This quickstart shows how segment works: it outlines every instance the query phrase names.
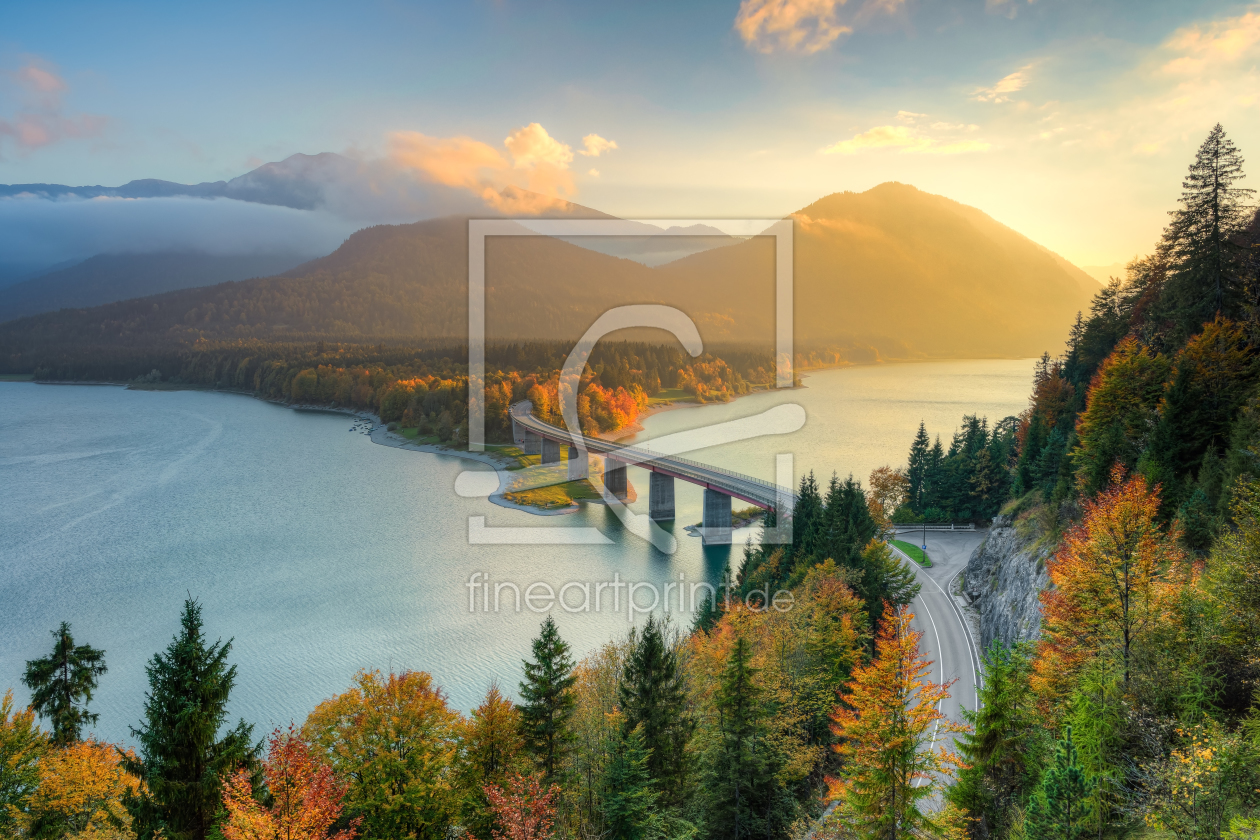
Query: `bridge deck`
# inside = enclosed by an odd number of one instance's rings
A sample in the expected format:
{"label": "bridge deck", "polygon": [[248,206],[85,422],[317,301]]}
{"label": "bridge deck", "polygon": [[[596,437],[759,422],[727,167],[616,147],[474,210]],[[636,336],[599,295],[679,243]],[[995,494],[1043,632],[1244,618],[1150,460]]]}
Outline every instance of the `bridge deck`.
{"label": "bridge deck", "polygon": [[[667,455],[655,452],[648,448],[625,445],[584,435],[580,438],[588,451],[670,476],[735,497],[767,510],[777,510],[782,506],[789,514],[797,500],[794,493],[771,482],[709,465],[675,455]],[[513,422],[541,437],[565,443],[573,442],[570,433],[565,429],[550,425],[532,415],[532,404],[527,401],[512,406],[510,410]]]}

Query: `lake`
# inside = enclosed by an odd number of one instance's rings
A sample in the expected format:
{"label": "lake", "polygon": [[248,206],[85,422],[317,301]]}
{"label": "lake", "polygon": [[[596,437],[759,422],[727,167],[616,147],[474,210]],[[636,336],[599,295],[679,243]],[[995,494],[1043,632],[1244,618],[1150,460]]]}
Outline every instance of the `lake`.
{"label": "lake", "polygon": [[[374,444],[342,414],[297,411],[231,393],[130,391],[119,387],[0,383],[0,691],[11,686],[22,705],[29,697],[20,680],[26,660],[48,653],[57,623],[69,621],[77,642],[105,649],[108,667],[90,708],[100,714],[97,735],[126,743],[143,710],[146,661],[170,642],[187,596],[199,599],[210,638],[234,639],[231,660],[239,669],[230,711],[264,730],[302,720],[319,701],[346,689],[358,669],[429,670],[461,711],[476,706],[493,678],[512,695],[542,616],[505,599],[498,613],[470,606],[469,575],[479,571],[498,584],[562,586],[569,582],[716,583],[729,564],[737,566],[752,528],[736,533],[734,547],[704,547],[682,527],[700,520],[702,489],[677,483],[677,552],[668,556],[623,530],[613,513],[596,504],[564,517],[538,517],[454,494],[457,474],[482,466],[454,457],[411,452]],[[877,365],[816,372],[797,390],[754,394],[729,404],[677,409],[648,417],[636,441],[759,413],[779,403],[796,402],[807,411],[805,428],[789,436],[757,438],[688,454],[689,458],[772,479],[775,453],[793,452],[796,472],[866,476],[878,465],[901,465],[920,419],[946,442],[965,412],[1001,419],[1026,408],[1034,361],[984,360]],[[491,527],[599,527],[612,541],[607,545],[469,545],[469,516]],[[552,613],[578,659],[645,617],[619,608]],[[631,467],[629,478],[641,493],[635,511],[647,512],[647,473]],[[688,627],[691,617],[674,603],[677,624]]]}

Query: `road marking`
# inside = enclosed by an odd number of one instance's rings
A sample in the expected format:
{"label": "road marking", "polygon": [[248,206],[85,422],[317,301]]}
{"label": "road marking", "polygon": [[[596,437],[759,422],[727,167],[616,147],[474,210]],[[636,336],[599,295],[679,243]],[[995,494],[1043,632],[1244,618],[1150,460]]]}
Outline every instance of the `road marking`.
{"label": "road marking", "polygon": [[[920,596],[919,599],[925,610],[933,627],[934,633],[936,637],[938,658],[937,662],[940,675],[940,683],[944,684],[944,670],[943,665],[944,653],[939,638],[939,634],[930,610],[925,599]],[[940,718],[938,717],[929,748],[930,749],[934,748],[939,732]],[[943,697],[938,700],[938,706],[937,711],[940,716],[943,701]],[[927,780],[920,777],[919,782],[923,782]],[[921,785],[915,784],[915,788]]]}

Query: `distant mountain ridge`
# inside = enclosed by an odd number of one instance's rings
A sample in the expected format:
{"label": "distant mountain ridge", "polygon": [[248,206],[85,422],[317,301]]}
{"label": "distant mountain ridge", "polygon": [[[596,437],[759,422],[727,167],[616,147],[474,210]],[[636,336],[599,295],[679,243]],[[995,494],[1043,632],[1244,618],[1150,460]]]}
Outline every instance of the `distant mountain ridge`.
{"label": "distant mountain ridge", "polygon": [[[795,340],[798,346],[839,346],[852,359],[1026,357],[1062,347],[1062,324],[1088,305],[1097,283],[1061,258],[974,208],[894,182],[860,193],[834,193],[795,213]],[[366,341],[464,337],[467,323],[467,218],[447,217],[405,225],[377,225],[356,232],[335,252],[278,276],[183,291],[83,310],[48,313],[0,325],[0,352],[15,366],[42,347],[63,350],[99,343],[141,346],[208,340],[260,339]],[[512,236],[487,239],[487,337],[492,340],[575,339],[608,307],[633,303],[665,303],[682,309],[695,320],[706,342],[755,342],[769,347],[774,337],[774,243],[771,237],[755,237],[714,248],[653,268],[544,236]]]}
{"label": "distant mountain ridge", "polygon": [[274,275],[287,271],[307,261],[308,257],[291,254],[218,255],[176,252],[172,253],[98,255],[61,269],[0,289],[0,322],[35,314],[69,308],[80,309],[177,290]]}
{"label": "distant mountain ridge", "polygon": [[117,187],[91,186],[70,186],[58,184],[24,184],[0,185],[0,198],[27,195],[44,198],[94,198],[105,197],[128,198],[163,198],[181,196],[208,198],[220,197],[305,210],[315,209],[323,201],[325,185],[352,173],[357,166],[353,161],[337,153],[302,154],[298,153],[278,162],[266,163],[247,173],[227,181],[204,182],[190,185],[158,179],[138,179]]}

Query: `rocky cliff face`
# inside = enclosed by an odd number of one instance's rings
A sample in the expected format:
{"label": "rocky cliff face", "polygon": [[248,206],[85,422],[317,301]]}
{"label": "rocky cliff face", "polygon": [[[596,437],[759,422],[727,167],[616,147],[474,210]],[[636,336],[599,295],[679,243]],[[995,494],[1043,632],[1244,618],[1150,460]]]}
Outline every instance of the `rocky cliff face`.
{"label": "rocky cliff face", "polygon": [[1040,615],[1039,592],[1050,584],[1044,564],[1054,549],[1042,539],[1040,530],[1033,521],[1013,522],[1009,516],[997,516],[988,535],[972,554],[963,576],[963,591],[971,604],[979,612],[981,643],[985,650],[995,638],[1005,646],[1038,638],[1040,633]]}

